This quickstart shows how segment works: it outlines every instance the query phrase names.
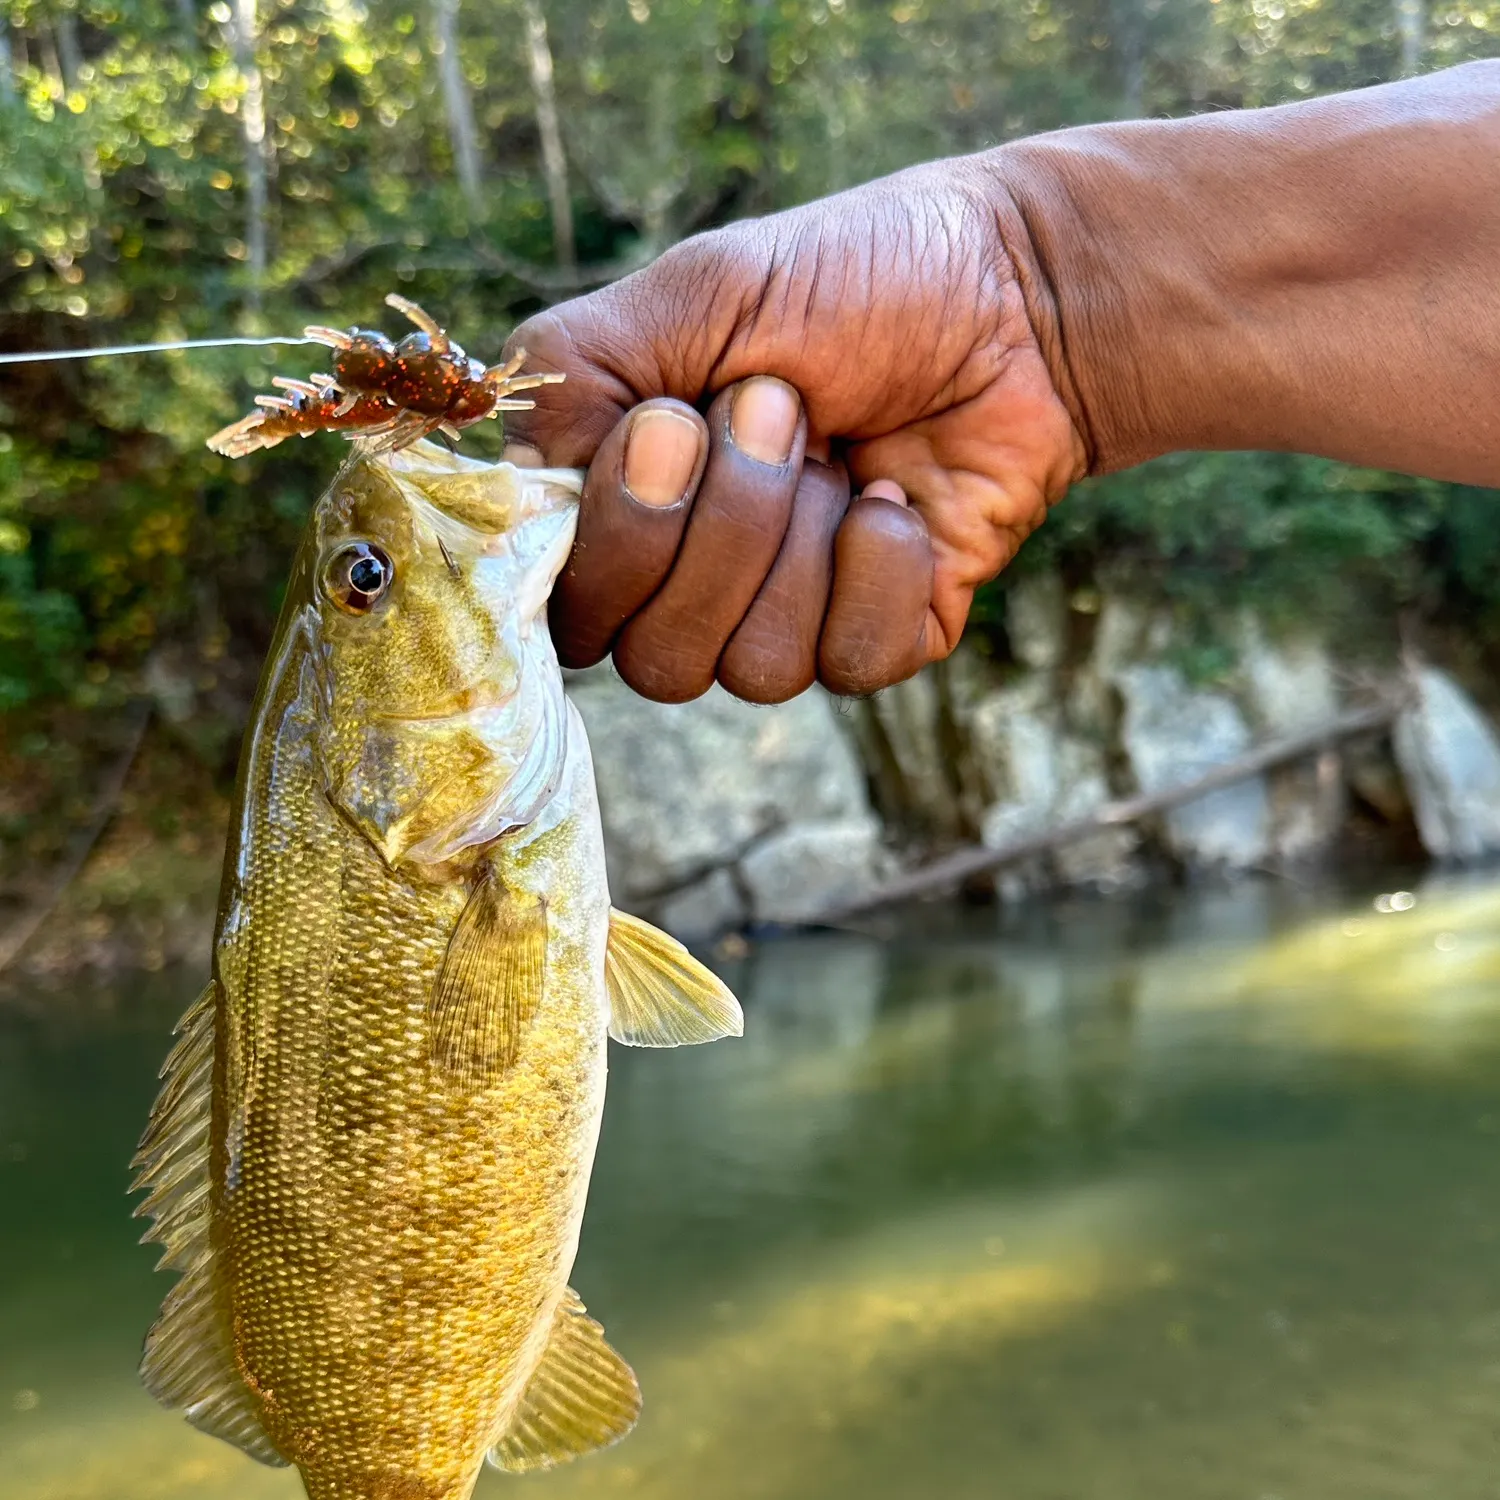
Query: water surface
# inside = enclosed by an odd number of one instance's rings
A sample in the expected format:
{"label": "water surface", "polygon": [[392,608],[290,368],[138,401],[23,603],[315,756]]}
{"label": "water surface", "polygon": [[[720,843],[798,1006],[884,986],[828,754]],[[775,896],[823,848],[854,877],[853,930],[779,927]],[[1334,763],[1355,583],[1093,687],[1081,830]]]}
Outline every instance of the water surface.
{"label": "water surface", "polygon": [[[1060,905],[1022,917],[920,912],[883,940],[829,935],[765,944],[725,971],[746,1002],[746,1039],[668,1053],[613,1050],[609,1106],[575,1283],[641,1377],[647,1410],[635,1435],[607,1454],[524,1481],[486,1474],[478,1495],[724,1500],[1491,1500],[1500,1494],[1500,885],[1432,885],[1391,911],[1389,879],[1342,894],[1271,882],[1134,903]],[[135,1382],[138,1344],[165,1287],[127,1214],[125,1164],[151,1099],[169,1028],[199,982],[183,975],[100,989],[0,1018],[0,1500],[297,1500],[295,1476],[261,1468],[154,1407]]]}

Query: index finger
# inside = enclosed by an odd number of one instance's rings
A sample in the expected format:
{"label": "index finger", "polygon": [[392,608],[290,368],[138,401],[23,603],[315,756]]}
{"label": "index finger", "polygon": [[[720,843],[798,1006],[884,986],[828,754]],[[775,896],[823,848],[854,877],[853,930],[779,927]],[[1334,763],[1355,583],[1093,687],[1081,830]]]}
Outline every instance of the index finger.
{"label": "index finger", "polygon": [[533,317],[516,329],[503,348],[504,359],[524,350],[526,373],[562,373],[566,378],[561,384],[539,387],[529,394],[533,409],[507,413],[504,421],[506,440],[529,444],[543,454],[548,463],[561,467],[587,467],[608,437],[640,399],[632,385],[614,372],[611,366],[578,350],[569,324],[550,311]]}

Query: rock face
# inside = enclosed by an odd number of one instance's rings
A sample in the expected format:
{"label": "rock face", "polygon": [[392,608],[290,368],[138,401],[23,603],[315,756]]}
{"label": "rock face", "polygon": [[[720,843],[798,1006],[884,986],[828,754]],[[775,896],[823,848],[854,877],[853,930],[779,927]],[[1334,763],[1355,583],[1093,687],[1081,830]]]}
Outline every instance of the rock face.
{"label": "rock face", "polygon": [[717,687],[690,705],[662,705],[641,699],[605,668],[569,675],[569,693],[585,721],[594,755],[612,891],[623,906],[655,916],[681,936],[699,938],[749,920],[788,920],[865,888],[884,868],[879,824],[870,811],[863,771],[832,699],[816,688],[787,704],[769,708],[744,704]]}
{"label": "rock face", "polygon": [[961,832],[961,815],[951,752],[944,735],[944,706],[939,687],[945,664],[939,664],[874,696],[850,705],[850,724],[857,736],[860,751],[878,789],[883,814],[904,833],[922,838],[951,838]]}
{"label": "rock face", "polygon": [[1457,861],[1476,861],[1500,852],[1500,742],[1476,706],[1451,678],[1433,667],[1421,667],[1412,672],[1415,702],[1399,716],[1394,733],[1394,747],[1424,847],[1436,858]]}
{"label": "rock face", "polygon": [[[1149,794],[1186,782],[1246,753],[1251,747],[1250,731],[1237,705],[1225,694],[1191,688],[1177,669],[1166,665],[1135,665],[1118,670],[1114,678],[1123,701],[1121,742],[1140,790]],[[1270,810],[1264,778],[1256,777],[1213,793],[1170,811],[1164,818],[1167,844],[1179,858],[1196,865],[1244,868],[1263,862],[1271,852]]]}
{"label": "rock face", "polygon": [[1005,625],[1011,648],[1017,660],[1033,672],[1044,673],[1056,671],[1063,665],[1067,647],[1068,607],[1061,579],[1052,571],[1022,575],[1007,588],[1005,596]]}
{"label": "rock face", "polygon": [[1340,709],[1334,663],[1323,643],[1310,637],[1272,641],[1251,616],[1242,621],[1238,653],[1248,710],[1259,725],[1274,735],[1290,735],[1316,726],[1335,717]]}
{"label": "rock face", "polygon": [[[702,939],[748,923],[795,923],[861,893],[894,871],[893,844],[914,857],[977,838],[994,847],[1086,817],[1113,799],[1177,787],[1273,738],[1295,735],[1335,718],[1340,708],[1339,673],[1327,645],[1310,636],[1270,637],[1247,615],[1236,628],[1236,663],[1221,685],[1197,687],[1174,665],[1183,629],[1168,609],[1113,591],[1067,596],[1058,578],[1040,573],[1011,586],[1005,598],[1009,664],[969,645],[910,681],[859,703],[839,704],[817,688],[775,709],[744,705],[717,688],[693,704],[666,707],[640,699],[606,668],[570,675],[569,690],[588,727],[595,757],[612,886],[621,903],[686,938]],[[1416,702],[1398,721],[1393,756],[1381,745],[1358,741],[1219,790],[1139,825],[1114,828],[1000,869],[995,884],[1005,898],[1061,884],[1109,891],[1140,884],[1163,851],[1186,868],[1242,869],[1309,858],[1331,847],[1348,824],[1351,795],[1394,830],[1417,823],[1425,847],[1436,857],[1460,862],[1500,853],[1500,737],[1451,678],[1426,667],[1416,673]]]}
{"label": "rock face", "polygon": [[812,917],[830,905],[856,896],[868,888],[873,876],[881,870],[880,848],[881,826],[872,814],[860,816],[794,823],[766,837],[748,850],[740,861],[739,872],[752,915],[759,921],[791,923]]}
{"label": "rock face", "polygon": [[[1055,678],[1037,675],[988,695],[976,705],[969,719],[970,752],[997,796],[984,814],[980,831],[984,843],[997,848],[1017,838],[1087,816],[1111,798],[1103,745],[1066,729]],[[1033,886],[1053,876],[1070,885],[1091,885],[1112,890],[1134,879],[1133,856],[1140,840],[1133,830],[1122,827],[1059,848],[1051,857],[1051,869],[1034,865],[1029,873]]]}
{"label": "rock face", "polygon": [[[1335,718],[1340,707],[1335,664],[1324,643],[1311,637],[1270,640],[1251,615],[1241,622],[1238,659],[1244,700],[1252,723],[1267,737],[1290,736]],[[1330,750],[1307,762],[1285,766],[1268,774],[1267,783],[1271,806],[1273,855],[1282,862],[1293,862],[1313,858],[1333,845],[1344,822],[1348,805],[1343,754]]]}

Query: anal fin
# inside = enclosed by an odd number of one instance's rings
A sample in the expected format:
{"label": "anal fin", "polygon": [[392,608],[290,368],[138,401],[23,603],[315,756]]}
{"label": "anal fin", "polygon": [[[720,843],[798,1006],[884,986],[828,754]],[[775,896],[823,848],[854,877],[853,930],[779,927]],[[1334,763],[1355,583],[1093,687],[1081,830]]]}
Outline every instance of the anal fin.
{"label": "anal fin", "polygon": [[738,1002],[722,981],[695,958],[680,942],[640,919],[617,910],[611,910],[606,958],[606,979],[611,1009],[610,1036],[630,1045],[665,1047],[706,1042],[743,1033],[743,1018]]}
{"label": "anal fin", "polygon": [[454,1082],[469,1088],[483,1088],[500,1077],[515,1063],[523,1030],[540,1005],[545,977],[547,922],[545,903],[528,893],[509,891],[488,871],[475,887],[451,937],[429,1007],[429,1054],[434,1065]]}
{"label": "anal fin", "polygon": [[508,1474],[547,1468],[609,1446],[629,1434],[642,1408],[639,1386],[631,1369],[606,1341],[601,1326],[588,1315],[577,1293],[568,1287],[556,1313],[550,1341],[508,1430],[489,1452],[487,1461]]}

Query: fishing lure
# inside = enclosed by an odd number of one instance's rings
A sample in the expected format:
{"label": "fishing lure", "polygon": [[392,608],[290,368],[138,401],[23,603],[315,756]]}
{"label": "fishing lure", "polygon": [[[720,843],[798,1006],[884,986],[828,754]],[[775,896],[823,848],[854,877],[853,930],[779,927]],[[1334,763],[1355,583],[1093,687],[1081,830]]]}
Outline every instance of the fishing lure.
{"label": "fishing lure", "polygon": [[418,329],[395,344],[380,331],[307,326],[304,337],[334,350],[333,374],[313,374],[308,381],[276,376],[272,383],[281,394],[256,396],[256,409],[207,439],[210,450],[234,459],[275,445],[287,438],[336,429],[361,440],[366,453],[393,452],[438,432],[457,441],[463,428],[508,411],[531,409],[533,401],[515,399],[518,392],[563,380],[561,373],[519,375],[527,356],[524,348],[503,364],[489,367],[468,355],[431,316],[415,303],[393,293],[384,302],[407,317]]}
{"label": "fishing lure", "polygon": [[437,433],[457,442],[462,429],[505,412],[531,409],[534,404],[517,393],[564,380],[562,373],[519,374],[528,355],[523,348],[505,363],[491,367],[472,357],[419,305],[393,292],[384,301],[415,324],[417,331],[395,342],[377,330],[309,325],[301,337],[234,337],[95,347],[79,350],[0,352],[0,365],[48,362],[209,348],[320,344],[334,351],[333,372],[302,379],[275,377],[272,382],[278,393],[256,396],[255,410],[209,437],[210,450],[233,459],[273,447],[290,436],[306,437],[320,431],[341,431],[368,453],[394,452]]}

